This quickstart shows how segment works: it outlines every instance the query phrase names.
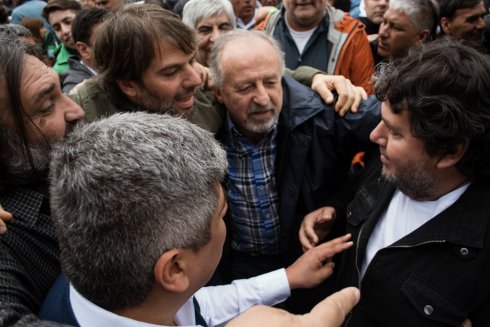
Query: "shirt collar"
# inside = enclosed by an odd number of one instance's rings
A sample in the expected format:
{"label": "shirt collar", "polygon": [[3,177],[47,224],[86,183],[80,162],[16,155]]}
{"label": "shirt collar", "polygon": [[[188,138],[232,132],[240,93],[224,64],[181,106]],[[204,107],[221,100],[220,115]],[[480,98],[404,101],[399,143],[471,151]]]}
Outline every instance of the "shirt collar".
{"label": "shirt collar", "polygon": [[[139,321],[118,315],[99,307],[85,298],[70,284],[70,302],[75,316],[80,326],[103,327],[107,326],[130,327],[161,327],[164,325],[157,325]],[[194,306],[191,297],[178,311],[175,318],[176,323],[180,326],[195,326]]]}

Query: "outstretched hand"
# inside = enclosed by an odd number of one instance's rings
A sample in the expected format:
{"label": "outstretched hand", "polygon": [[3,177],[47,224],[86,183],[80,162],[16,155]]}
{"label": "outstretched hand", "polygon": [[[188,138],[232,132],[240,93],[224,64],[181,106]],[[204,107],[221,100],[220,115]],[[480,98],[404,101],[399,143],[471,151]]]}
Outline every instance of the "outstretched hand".
{"label": "outstretched hand", "polygon": [[289,283],[290,289],[301,288],[309,288],[317,286],[333,273],[334,263],[331,261],[334,255],[339,253],[351,247],[354,243],[350,241],[351,233],[337,238],[313,248],[307,251],[285,270]]}
{"label": "outstretched hand", "polygon": [[251,326],[262,327],[340,327],[346,316],[358,302],[360,298],[360,293],[358,289],[353,287],[349,287],[333,294],[316,305],[309,313],[302,315],[294,315],[283,310],[266,306],[255,306],[249,309],[239,316],[228,323],[226,326],[231,327],[246,327]]}

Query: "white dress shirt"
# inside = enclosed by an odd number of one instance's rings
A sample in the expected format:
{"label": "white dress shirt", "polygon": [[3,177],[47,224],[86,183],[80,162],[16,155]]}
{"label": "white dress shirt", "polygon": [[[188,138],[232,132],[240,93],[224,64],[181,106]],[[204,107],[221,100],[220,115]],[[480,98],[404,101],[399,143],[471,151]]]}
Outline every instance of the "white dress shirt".
{"label": "white dress shirt", "polygon": [[[282,302],[290,296],[290,289],[284,268],[252,278],[233,281],[233,284],[202,288],[194,294],[200,306],[200,312],[209,327],[225,323],[250,307],[257,304],[273,305]],[[118,315],[101,308],[89,301],[76,291],[70,283],[70,301],[75,316],[80,326],[101,327],[111,326],[126,327],[161,327],[161,325],[156,325],[135,320]],[[174,321],[178,326],[196,326],[194,305],[191,297],[179,310],[176,315]]]}

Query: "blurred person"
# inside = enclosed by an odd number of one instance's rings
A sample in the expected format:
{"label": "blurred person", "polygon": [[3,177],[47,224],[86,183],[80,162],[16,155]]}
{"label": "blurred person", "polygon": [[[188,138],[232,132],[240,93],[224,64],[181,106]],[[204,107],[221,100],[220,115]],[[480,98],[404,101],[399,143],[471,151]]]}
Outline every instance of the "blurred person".
{"label": "blurred person", "polygon": [[436,18],[436,10],[431,0],[390,0],[389,8],[385,13],[380,26],[377,47],[377,52],[381,59],[386,59],[397,58],[405,56],[412,47],[419,46],[426,42],[432,40],[435,35],[437,25]]}
{"label": "blurred person", "polygon": [[11,13],[11,18],[10,23],[17,24],[21,23],[22,19],[27,18],[37,18],[42,19],[45,24],[45,27],[48,28],[49,27],[48,23],[42,15],[43,8],[46,6],[46,2],[41,0],[11,0],[14,7]]}
{"label": "blurred person", "polygon": [[96,7],[111,10],[117,10],[121,9],[124,5],[124,0],[94,0]]}
{"label": "blurred person", "polygon": [[43,21],[37,18],[24,18],[21,22],[20,26],[21,25],[27,28],[31,33],[35,43],[41,47],[42,48],[44,48],[44,42],[46,35],[47,31],[44,25]]}
{"label": "blurred person", "polygon": [[244,29],[252,29],[263,30],[272,13],[276,12],[277,8],[274,6],[262,6],[260,2],[256,0],[229,0],[233,7],[234,12],[236,19],[236,27]]}
{"label": "blurred person", "polygon": [[233,12],[233,8],[229,0],[190,0],[184,7],[182,18],[183,23],[195,31],[196,39],[196,60],[204,66],[208,66],[209,62],[209,54],[216,38],[222,34],[236,28],[235,17]]}
{"label": "blurred person", "polygon": [[79,58],[72,36],[71,28],[73,20],[81,7],[79,2],[75,0],[52,0],[43,8],[43,15],[50,24],[58,39],[61,43],[55,51],[54,50],[55,62],[53,68],[56,73],[61,74],[69,68],[68,61],[69,57]]}
{"label": "blurred person", "polygon": [[81,0],[80,2],[82,10],[83,9],[87,9],[94,8],[96,5],[94,0]]}
{"label": "blurred person", "polygon": [[389,0],[364,0],[364,6],[366,14],[365,16],[361,16],[357,19],[365,24],[366,33],[370,42],[377,38],[380,26],[383,21],[383,17],[389,6]]}
{"label": "blurred person", "polygon": [[0,7],[0,24],[8,24],[9,22],[10,10],[5,5],[1,4]]}
{"label": "blurred person", "polygon": [[485,8],[482,0],[439,0],[439,7],[440,11],[439,16],[439,24],[441,29],[441,33],[460,40],[464,40],[465,43],[477,49],[481,49],[482,45],[484,32],[486,25],[485,16],[489,11]]}
{"label": "blurred person", "polygon": [[32,45],[36,45],[36,43],[29,29],[21,25],[15,24],[2,24],[4,25],[0,25],[0,37],[17,39],[30,44]]}
{"label": "blurred person", "polygon": [[295,69],[302,65],[314,67],[329,74],[342,75],[351,81],[354,85],[363,87],[368,94],[372,93],[371,77],[374,71],[374,64],[368,40],[362,24],[342,11],[334,8],[323,0],[315,0],[305,3],[299,0],[284,0],[282,10],[272,14],[266,25],[266,31],[279,41],[286,54],[286,68]]}
{"label": "blurred person", "polygon": [[90,9],[83,9],[78,12],[72,24],[72,37],[76,48],[80,56],[80,60],[73,58],[68,58],[69,69],[61,74],[62,88],[64,93],[69,93],[73,87],[87,79],[97,74],[95,64],[93,52],[93,45],[96,33],[108,13],[107,10],[99,8],[92,8]]}

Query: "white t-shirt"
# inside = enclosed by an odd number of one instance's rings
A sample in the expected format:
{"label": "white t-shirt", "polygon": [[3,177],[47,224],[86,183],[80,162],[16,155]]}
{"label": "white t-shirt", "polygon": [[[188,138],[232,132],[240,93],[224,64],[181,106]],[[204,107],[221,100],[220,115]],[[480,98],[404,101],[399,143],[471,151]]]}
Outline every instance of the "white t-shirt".
{"label": "white t-shirt", "polygon": [[297,47],[300,54],[302,54],[305,47],[308,41],[317,27],[315,27],[312,29],[305,31],[301,31],[301,32],[293,30],[290,26],[287,21],[287,19],[285,19],[286,24],[291,35]]}
{"label": "white t-shirt", "polygon": [[369,264],[379,250],[391,245],[429,221],[457,201],[461,195],[465,192],[470,184],[466,184],[433,201],[418,201],[410,198],[398,190],[396,190],[388,207],[377,223],[369,239],[366,250],[366,254],[361,269],[361,278],[362,278]]}

